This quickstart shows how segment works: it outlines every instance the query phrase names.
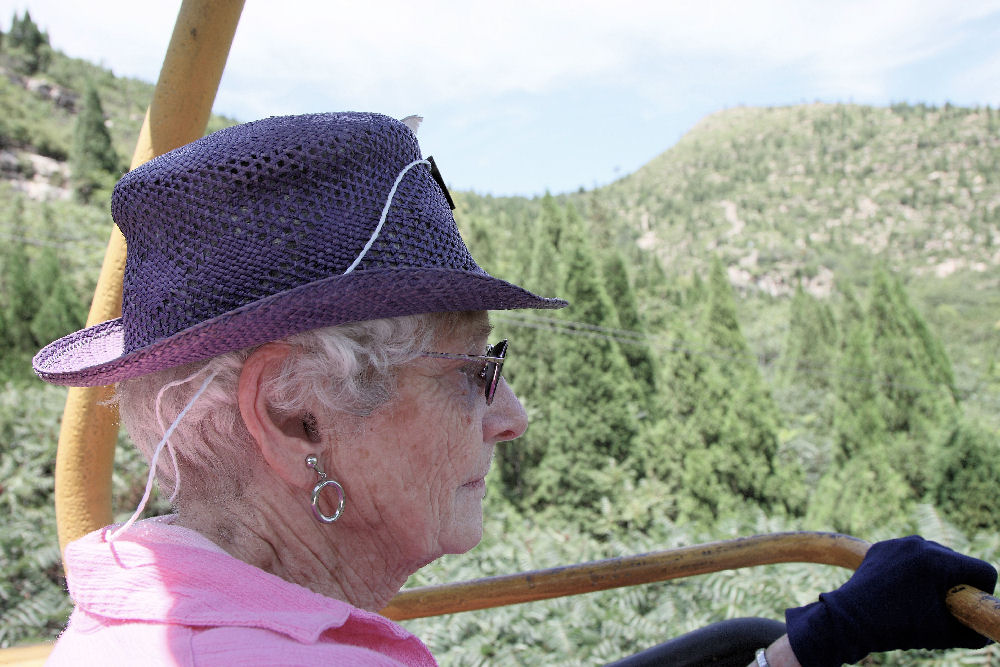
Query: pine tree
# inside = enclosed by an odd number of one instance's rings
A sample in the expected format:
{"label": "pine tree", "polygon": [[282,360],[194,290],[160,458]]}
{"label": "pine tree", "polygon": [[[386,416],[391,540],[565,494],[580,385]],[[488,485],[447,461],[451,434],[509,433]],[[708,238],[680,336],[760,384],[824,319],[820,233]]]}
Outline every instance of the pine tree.
{"label": "pine tree", "polygon": [[957,398],[952,366],[942,343],[931,331],[925,320],[917,309],[912,305],[901,281],[896,277],[890,282],[894,298],[900,305],[900,311],[906,319],[907,324],[919,346],[926,356],[926,372],[929,380],[943,386],[953,398]]}
{"label": "pine tree", "polygon": [[661,384],[668,413],[666,417],[673,425],[666,428],[672,440],[669,446],[678,450],[683,458],[682,477],[686,497],[679,502],[681,513],[692,519],[709,520],[733,511],[748,500],[767,510],[784,506],[793,511],[799,511],[800,492],[784,493],[781,485],[797,488],[800,484],[798,468],[793,464],[785,471],[778,471],[776,464],[778,445],[778,413],[760,375],[756,359],[750,352],[739,326],[732,290],[722,264],[717,259],[713,264],[707,286],[708,302],[694,339],[678,333],[677,351],[673,354]]}
{"label": "pine tree", "polygon": [[908,532],[912,530],[905,519],[915,500],[906,481],[883,449],[874,448],[862,451],[853,457],[830,469],[819,481],[812,492],[804,523],[807,528],[815,530],[832,530],[864,538],[873,539],[892,532]]}
{"label": "pine tree", "polygon": [[662,264],[653,252],[640,252],[637,267],[633,274],[634,281],[633,288],[635,293],[642,295],[642,308],[643,318],[647,324],[647,330],[653,332],[666,330],[669,322],[673,319],[673,315],[684,302],[684,289],[673,280],[668,278]]}
{"label": "pine tree", "polygon": [[[645,328],[641,320],[635,293],[631,285],[628,271],[621,253],[615,250],[607,253],[602,271],[607,292],[611,303],[615,309],[619,326],[624,330],[641,335],[645,333]],[[643,395],[650,396],[656,391],[655,372],[655,363],[647,343],[638,341],[628,343],[622,343],[621,348]]]}
{"label": "pine tree", "polygon": [[0,254],[0,305],[3,311],[2,316],[4,333],[3,340],[3,348],[0,352],[0,379],[27,377],[30,375],[30,358],[37,350],[34,337],[30,327],[37,301],[38,294],[29,277],[29,261],[24,243],[15,242],[6,246]]}
{"label": "pine tree", "polygon": [[99,95],[93,86],[88,86],[75,125],[71,161],[77,193],[86,200],[93,190],[109,179],[108,175],[117,173],[119,159],[113,147],[105,122],[103,109]]}
{"label": "pine tree", "polygon": [[[553,333],[544,322],[539,321],[539,328],[523,327],[518,329],[517,340],[512,342],[511,353],[526,361],[515,365],[506,375],[527,410],[531,423],[525,435],[516,442],[503,445],[498,451],[498,462],[504,495],[516,504],[524,504],[537,486],[535,478],[543,457],[550,446],[548,430],[556,428],[551,410],[553,392],[559,390],[552,371],[556,356],[572,352],[572,347],[562,337]],[[551,195],[546,194],[542,201],[541,212],[534,222],[532,233],[525,236],[533,241],[526,266],[521,272],[524,286],[540,294],[561,294],[564,272],[559,244],[566,217]],[[542,317],[556,319],[564,317],[562,311],[546,312]]]}
{"label": "pine tree", "polygon": [[699,304],[705,301],[708,297],[708,287],[700,273],[696,272],[692,278],[691,284],[687,292],[686,299],[688,303]]}
{"label": "pine tree", "polygon": [[814,389],[825,390],[830,386],[828,370],[833,364],[837,339],[836,324],[829,307],[804,291],[800,282],[797,286],[792,300],[787,338],[781,362],[782,379],[787,384],[797,384]]}
{"label": "pine tree", "polygon": [[887,430],[893,442],[890,456],[895,459],[917,497],[921,497],[932,485],[932,449],[953,426],[959,412],[950,382],[950,365],[946,365],[947,358],[933,340],[919,313],[911,306],[901,283],[884,271],[877,271],[869,297],[868,322],[872,337],[872,361],[877,385],[885,400],[879,402]]}
{"label": "pine tree", "polygon": [[[613,339],[599,335],[594,337],[576,337],[571,341],[561,341],[553,355],[547,384],[536,382],[536,389],[544,387],[546,416],[532,437],[540,437],[545,446],[541,461],[528,478],[533,507],[542,507],[554,502],[583,511],[594,510],[603,497],[613,498],[622,491],[609,485],[611,478],[602,474],[611,459],[628,467],[635,434],[639,392],[622,351]],[[571,207],[567,212],[566,226],[559,240],[561,252],[566,266],[564,295],[572,303],[572,320],[602,327],[619,328],[617,319],[588,239],[584,236],[582,220]]]}
{"label": "pine tree", "polygon": [[868,316],[872,333],[873,361],[879,383],[887,399],[885,421],[891,431],[924,435],[937,424],[948,421],[956,414],[950,365],[939,343],[934,340],[922,318],[909,302],[901,283],[884,271],[878,271],[875,276],[869,300]]}
{"label": "pine tree", "polygon": [[30,13],[26,9],[23,16],[19,18],[16,11],[13,16],[11,28],[6,37],[4,46],[18,72],[30,76],[46,69],[51,59],[51,52],[48,35],[40,30],[30,17]]}
{"label": "pine tree", "polygon": [[838,329],[841,333],[840,344],[841,352],[846,346],[847,334],[852,331],[855,326],[867,324],[867,317],[864,308],[858,299],[853,289],[849,283],[838,281],[837,289],[842,298],[838,316]]}
{"label": "pine tree", "polygon": [[872,366],[870,333],[862,323],[856,323],[845,338],[845,347],[839,361],[835,385],[835,401],[833,425],[835,447],[834,462],[839,465],[860,454],[867,448],[884,447],[887,434],[880,404],[884,399],[874,381],[874,370]]}
{"label": "pine tree", "polygon": [[719,381],[714,368],[715,360],[698,342],[688,337],[688,327],[678,326],[672,330],[668,356],[663,363],[658,385],[661,389],[657,396],[660,405],[656,413],[659,417],[656,423],[643,433],[642,446],[645,473],[681,491],[676,503],[686,516],[716,517],[720,498],[729,494],[727,489],[684,488],[692,476],[688,471],[687,464],[696,465],[696,459],[706,447],[705,433],[702,423],[712,406],[709,402],[710,388]]}
{"label": "pine tree", "polygon": [[42,251],[32,268],[32,284],[46,286],[45,292],[30,323],[30,330],[37,346],[43,346],[55,339],[82,327],[84,320],[81,310],[81,302],[69,284],[62,270],[60,261],[54,250],[47,248]]}
{"label": "pine tree", "polygon": [[[30,265],[26,245],[20,242],[3,245],[3,260],[0,269],[0,302],[2,302],[7,342],[13,351],[23,353],[33,350],[35,343],[30,327],[38,300],[38,294],[30,276]],[[12,228],[22,230],[23,207],[20,203],[15,208]]]}
{"label": "pine tree", "polygon": [[1000,477],[1000,450],[995,437],[980,426],[963,421],[957,424],[939,450],[934,468],[936,472],[934,495],[935,504],[944,512],[948,519],[970,534],[982,531],[995,532],[1000,531],[1000,516],[997,512],[997,490]]}

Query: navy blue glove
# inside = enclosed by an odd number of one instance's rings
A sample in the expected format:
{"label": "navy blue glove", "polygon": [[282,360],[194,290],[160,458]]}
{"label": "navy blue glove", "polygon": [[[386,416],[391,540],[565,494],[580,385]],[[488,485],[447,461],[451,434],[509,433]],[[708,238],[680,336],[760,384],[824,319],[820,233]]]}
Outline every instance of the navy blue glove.
{"label": "navy blue glove", "polygon": [[819,595],[819,601],[806,606],[786,610],[786,626],[791,646],[802,667],[838,667],[845,663],[855,663],[870,653],[898,649],[979,648],[988,644],[989,640],[958,622],[947,609],[944,599],[949,589],[960,584],[967,584],[987,592],[993,591],[997,581],[997,571],[986,562],[960,554],[937,543],[914,536],[874,544],[853,576],[839,590]]}

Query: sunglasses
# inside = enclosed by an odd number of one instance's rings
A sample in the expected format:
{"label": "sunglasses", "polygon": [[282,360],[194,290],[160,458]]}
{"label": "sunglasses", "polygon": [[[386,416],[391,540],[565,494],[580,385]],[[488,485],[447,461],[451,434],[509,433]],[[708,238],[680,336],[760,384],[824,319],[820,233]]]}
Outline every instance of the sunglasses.
{"label": "sunglasses", "polygon": [[426,352],[420,354],[425,357],[475,361],[483,361],[483,368],[475,375],[484,383],[485,389],[486,404],[491,405],[501,377],[501,373],[508,347],[508,340],[504,339],[495,345],[488,346],[485,355],[474,355]]}

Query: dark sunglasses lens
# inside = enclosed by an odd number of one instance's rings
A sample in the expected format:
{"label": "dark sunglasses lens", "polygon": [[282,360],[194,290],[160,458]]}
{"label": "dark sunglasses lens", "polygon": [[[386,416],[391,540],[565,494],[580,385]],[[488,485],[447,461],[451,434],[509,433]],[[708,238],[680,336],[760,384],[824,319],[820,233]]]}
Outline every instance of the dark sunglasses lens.
{"label": "dark sunglasses lens", "polygon": [[491,404],[494,396],[500,375],[498,371],[498,364],[492,362],[488,362],[485,367],[483,373],[486,380],[485,393],[487,406]]}
{"label": "dark sunglasses lens", "polygon": [[490,346],[486,352],[486,356],[498,357],[502,360],[498,363],[494,362],[487,363],[483,373],[487,381],[486,388],[486,401],[488,406],[492,403],[501,375],[503,365],[507,350],[508,344],[508,340],[504,340],[494,346]]}

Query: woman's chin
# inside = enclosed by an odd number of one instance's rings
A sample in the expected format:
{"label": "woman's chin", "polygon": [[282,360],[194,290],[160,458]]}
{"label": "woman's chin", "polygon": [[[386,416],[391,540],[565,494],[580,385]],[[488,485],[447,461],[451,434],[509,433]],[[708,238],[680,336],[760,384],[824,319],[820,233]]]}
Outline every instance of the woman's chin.
{"label": "woman's chin", "polygon": [[483,535],[483,521],[482,498],[481,494],[477,494],[461,501],[461,507],[447,539],[442,541],[442,545],[444,553],[458,554],[467,552],[479,544]]}
{"label": "woman's chin", "polygon": [[483,533],[482,526],[482,522],[480,521],[477,528],[473,528],[463,531],[462,538],[457,540],[454,549],[450,549],[447,553],[458,554],[465,553],[476,547],[482,539]]}

